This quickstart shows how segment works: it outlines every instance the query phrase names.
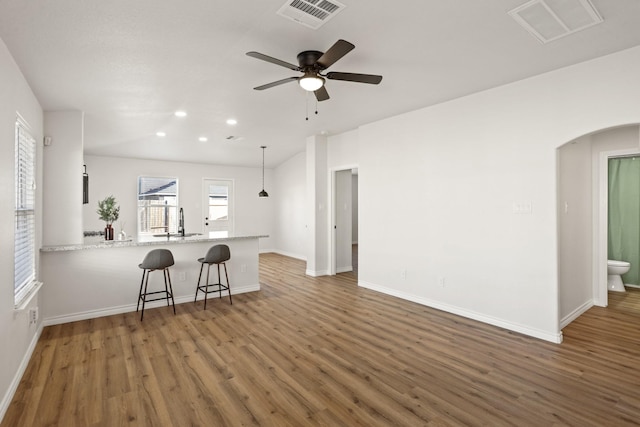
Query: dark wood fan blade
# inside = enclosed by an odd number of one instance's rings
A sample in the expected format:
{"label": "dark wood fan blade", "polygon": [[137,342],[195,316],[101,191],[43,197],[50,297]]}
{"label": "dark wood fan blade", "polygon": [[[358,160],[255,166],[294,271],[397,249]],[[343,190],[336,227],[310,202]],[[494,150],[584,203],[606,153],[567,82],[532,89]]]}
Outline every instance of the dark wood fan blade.
{"label": "dark wood fan blade", "polygon": [[315,91],[314,92],[314,93],[316,97],[319,102],[327,100],[330,98],[325,86],[322,86],[321,88]]}
{"label": "dark wood fan blade", "polygon": [[275,64],[295,71],[300,71],[300,67],[296,65],[265,55],[258,52],[251,51],[246,53],[246,55],[251,57]]}
{"label": "dark wood fan blade", "polygon": [[325,76],[329,79],[356,82],[372,84],[378,84],[382,81],[382,76],[376,75],[354,73],[334,72],[330,72]]}
{"label": "dark wood fan blade", "polygon": [[291,77],[284,79],[273,82],[263,85],[253,88],[256,90],[262,90],[266,89],[283,84],[293,81],[297,81],[299,77]]}
{"label": "dark wood fan blade", "polygon": [[323,70],[328,68],[340,59],[349,52],[355,48],[354,45],[344,40],[340,39],[319,58],[316,62]]}

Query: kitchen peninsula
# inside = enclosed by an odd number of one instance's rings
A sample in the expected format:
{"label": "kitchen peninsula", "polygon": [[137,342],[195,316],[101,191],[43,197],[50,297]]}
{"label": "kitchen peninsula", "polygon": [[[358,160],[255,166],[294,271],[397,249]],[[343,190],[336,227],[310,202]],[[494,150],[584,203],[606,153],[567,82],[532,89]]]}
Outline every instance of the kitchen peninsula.
{"label": "kitchen peninsula", "polygon": [[[173,235],[158,237],[149,236],[123,240],[106,241],[99,237],[87,237],[82,244],[45,246],[41,248],[40,264],[41,280],[44,284],[42,288],[42,315],[45,325],[49,325],[111,315],[135,310],[142,272],[137,266],[151,249],[164,248],[172,251],[175,263],[170,270],[176,304],[189,302],[193,303],[200,266],[197,259],[203,257],[208,249],[215,244],[225,244],[230,247],[231,257],[228,265],[232,294],[260,291],[258,268],[259,238],[269,237],[265,235],[230,235],[220,232],[213,232],[206,235],[198,234],[185,236]],[[152,273],[148,286],[162,286],[162,274]],[[163,301],[148,304],[149,308],[164,305]],[[207,309],[216,309],[214,303]],[[212,271],[213,277],[210,281],[214,280],[216,273]]]}

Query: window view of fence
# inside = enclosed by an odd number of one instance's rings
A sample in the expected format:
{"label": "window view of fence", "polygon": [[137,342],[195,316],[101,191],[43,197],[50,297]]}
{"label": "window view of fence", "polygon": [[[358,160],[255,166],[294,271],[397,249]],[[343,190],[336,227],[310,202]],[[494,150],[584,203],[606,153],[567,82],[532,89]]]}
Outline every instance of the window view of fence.
{"label": "window view of fence", "polygon": [[138,235],[144,235],[170,233],[176,233],[178,226],[178,183],[176,178],[148,177],[140,177],[138,180]]}

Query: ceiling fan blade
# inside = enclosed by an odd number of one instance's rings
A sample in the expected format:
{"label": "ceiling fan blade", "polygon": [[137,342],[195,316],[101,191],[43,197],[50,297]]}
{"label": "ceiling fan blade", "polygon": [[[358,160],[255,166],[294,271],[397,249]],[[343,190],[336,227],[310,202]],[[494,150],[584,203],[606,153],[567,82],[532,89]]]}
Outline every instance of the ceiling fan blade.
{"label": "ceiling fan blade", "polygon": [[288,78],[276,81],[263,85],[253,88],[256,90],[263,90],[289,82],[298,80],[298,77],[290,77]]}
{"label": "ceiling fan blade", "polygon": [[325,86],[322,86],[321,88],[315,91],[314,91],[317,101],[321,102],[322,101],[328,100],[330,98]]}
{"label": "ceiling fan blade", "polygon": [[329,79],[356,82],[372,84],[378,84],[382,81],[382,76],[378,75],[363,74],[355,73],[334,72],[330,72],[325,76]]}
{"label": "ceiling fan blade", "polygon": [[322,67],[320,69],[327,69],[336,62],[349,52],[355,48],[354,45],[344,40],[340,39],[315,62]]}
{"label": "ceiling fan blade", "polygon": [[295,71],[300,71],[300,67],[296,65],[265,55],[255,51],[251,51],[246,53],[246,55],[251,57],[275,64]]}

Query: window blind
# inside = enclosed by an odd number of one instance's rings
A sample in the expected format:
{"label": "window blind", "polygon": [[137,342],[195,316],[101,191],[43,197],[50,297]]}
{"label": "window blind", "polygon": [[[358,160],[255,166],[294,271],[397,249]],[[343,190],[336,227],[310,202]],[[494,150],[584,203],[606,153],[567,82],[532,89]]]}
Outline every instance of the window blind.
{"label": "window blind", "polygon": [[14,251],[14,297],[16,307],[26,297],[35,284],[35,141],[28,131],[25,123],[18,119],[16,123],[15,148],[15,231],[14,240],[15,244]]}

